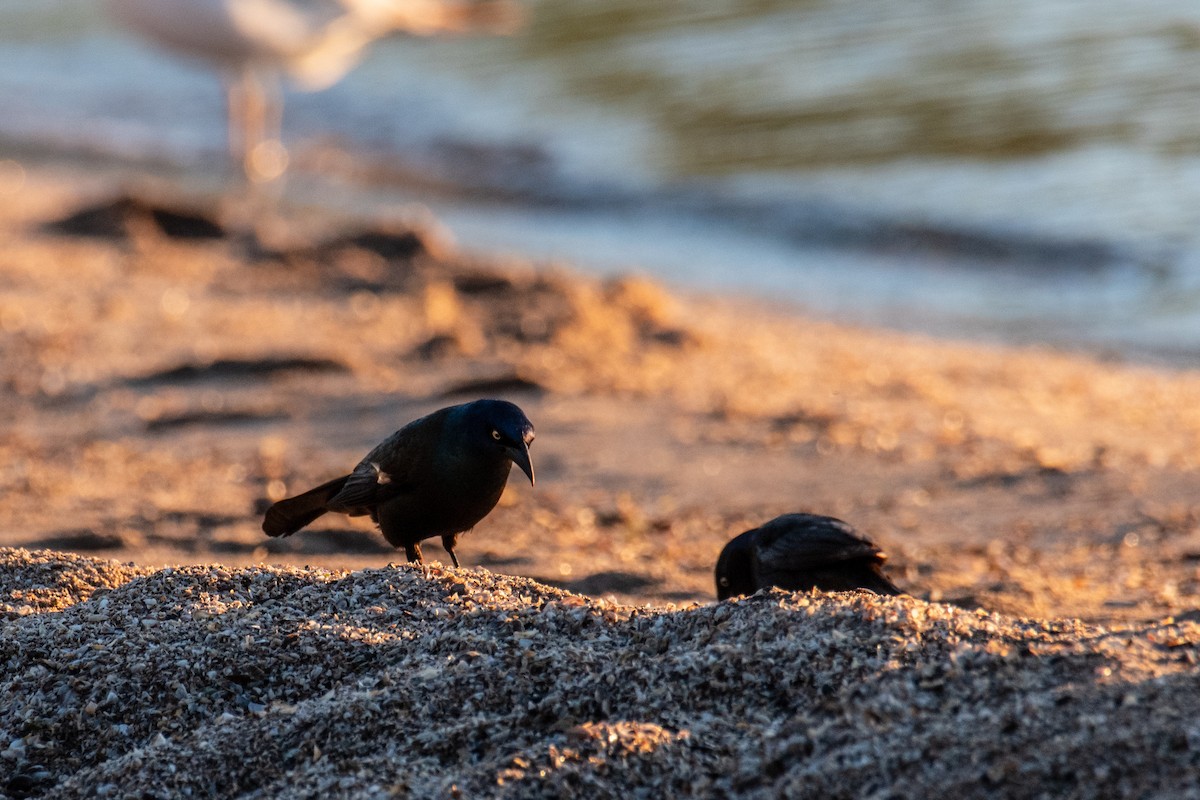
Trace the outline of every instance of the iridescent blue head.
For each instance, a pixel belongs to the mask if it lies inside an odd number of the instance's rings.
[[[486,447],[498,448],[527,475],[532,485],[535,481],[534,471],[530,458],[529,447],[535,437],[534,427],[521,409],[513,403],[501,400],[481,399],[462,406],[464,417],[474,429],[472,435]]]

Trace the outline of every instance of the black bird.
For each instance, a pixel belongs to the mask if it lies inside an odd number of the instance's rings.
[[[485,399],[441,409],[407,424],[373,449],[350,473],[294,497],[278,501],[267,510],[262,530],[271,537],[291,535],[329,511],[355,516],[370,515],[391,545],[404,548],[408,561],[422,561],[420,541],[439,536],[455,567],[460,566],[454,550],[460,533],[470,530],[494,508],[503,493],[512,464],[516,464],[534,484],[534,472],[528,449],[535,436],[533,426],[519,407],[509,402]]]
[[[825,591],[844,591],[864,589],[883,595],[904,594],[882,573],[881,566],[887,557],[873,542],[857,533],[849,524],[832,517],[799,513],[780,516],[758,528],[744,532],[727,543],[719,557],[715,572],[717,596],[720,601],[735,596],[753,594],[761,589],[774,586],[791,592],[818,589]]]

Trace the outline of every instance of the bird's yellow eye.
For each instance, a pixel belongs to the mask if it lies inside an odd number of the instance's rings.
[[[492,430],[492,438],[498,441],[501,439],[501,435],[499,431],[497,430]]]

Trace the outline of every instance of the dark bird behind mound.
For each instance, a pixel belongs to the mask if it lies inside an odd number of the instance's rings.
[[[469,530],[494,508],[502,494],[514,462],[534,483],[534,473],[528,449],[535,436],[533,426],[518,406],[500,400],[480,400],[435,411],[404,426],[373,449],[351,472],[299,495],[274,503],[266,512],[262,530],[270,536],[289,536],[330,511],[356,516],[369,515],[392,546],[403,547],[409,561],[422,561],[420,541],[439,536],[455,567],[460,566],[455,551],[458,535]]]
[[[717,595],[720,600],[741,595],[751,595],[763,588],[776,587],[790,591],[807,591],[815,588],[825,591],[847,591],[861,589],[884,595],[904,594],[883,574],[881,567],[887,557],[873,542],[857,533],[849,524],[831,517],[807,514],[788,514],[776,518],[758,528],[744,532],[727,543],[719,557],[715,571]]]

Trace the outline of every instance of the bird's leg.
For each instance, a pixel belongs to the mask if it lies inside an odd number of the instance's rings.
[[[449,534],[441,537],[442,545],[449,555],[455,568],[458,568],[460,565],[455,552],[458,534]]]
[[[278,73],[271,73],[259,78],[259,84],[262,95],[262,141],[271,143],[277,149],[278,157],[283,160],[279,167],[281,172],[286,168],[288,161],[288,154],[282,143],[283,99],[283,91]]]
[[[267,101],[263,86],[254,71],[248,68],[242,73],[242,100],[244,104],[242,165],[247,177],[253,182],[260,182],[262,178],[258,163],[260,149],[264,143],[266,135]]]
[[[280,89],[274,75],[261,73],[253,67],[247,66],[228,79],[227,91],[228,101],[229,144],[232,157],[241,165],[244,175],[252,185],[269,182],[279,177],[286,170],[287,154],[280,140],[281,113]]]
[[[423,563],[423,558],[419,542],[404,545],[406,555],[409,562]]]
[[[226,87],[228,138],[227,142],[231,159],[245,172],[246,158],[250,145],[248,139],[248,103],[245,95],[244,76],[240,73],[226,76]]]

